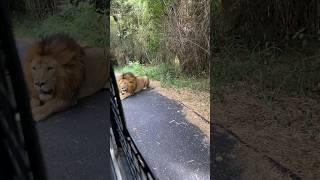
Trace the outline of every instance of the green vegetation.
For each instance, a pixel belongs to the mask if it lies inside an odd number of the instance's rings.
[[[124,65],[129,63],[129,61],[136,61],[142,64],[146,64],[150,63],[159,64],[163,63],[168,64],[174,64],[175,57],[179,58],[180,64],[179,71],[186,74],[197,75],[204,72],[208,78],[209,66],[209,19],[208,15],[209,9],[209,0],[199,1],[194,0],[190,1],[161,0],[113,0],[111,6],[111,15],[114,17],[111,21],[111,44],[117,57],[119,64]]]
[[[246,82],[248,86],[254,84],[263,95],[273,99],[278,95],[285,94],[295,96],[307,96],[312,95],[314,89],[320,81],[319,71],[320,63],[319,55],[311,55],[297,50],[295,51],[284,54],[274,57],[270,57],[256,53],[247,54],[242,57],[236,56],[238,53],[226,55],[218,54],[212,70],[213,74],[213,79],[216,87],[223,86],[230,84],[235,84],[238,82]]]
[[[153,0],[113,0],[111,6],[110,27],[111,51],[115,56],[119,64],[124,71],[131,70],[139,74],[145,74],[153,79],[161,81],[163,86],[190,87],[196,90],[209,90],[208,59],[208,26],[199,26],[200,30],[196,28],[199,25],[208,24],[208,17],[195,25],[196,18],[195,13],[199,16],[199,14],[192,10],[200,3],[195,2],[181,3],[177,4],[172,0],[157,1]],[[80,41],[89,45],[102,47],[107,39],[104,30],[102,17],[95,10],[95,6],[87,3],[80,3],[77,5],[70,4],[62,6],[61,10],[49,15],[49,14],[37,18],[29,14],[16,14],[13,19],[14,25],[14,30],[17,37],[26,37],[35,38],[60,32],[63,32]],[[176,32],[181,24],[175,21],[178,19],[184,19],[183,25],[184,32]],[[184,34],[178,39],[176,39],[178,33]],[[201,34],[200,38],[194,34]],[[189,9],[189,14],[184,12]],[[176,15],[174,11],[179,11]]]
[[[177,73],[173,66],[167,64],[151,65],[144,65],[140,64],[137,62],[129,62],[129,65],[120,67],[122,66],[115,67],[115,71],[119,73],[128,72],[132,72],[137,75],[143,76],[145,75],[154,80],[156,80],[160,81],[162,86],[165,87],[177,87],[179,88],[188,87],[194,90],[201,91],[209,91],[210,87],[209,86],[209,80],[208,78],[204,78],[192,76],[192,77],[184,75]]]
[[[90,5],[86,3],[80,3],[78,6],[68,5],[63,8],[62,11],[55,15],[51,16],[47,16],[38,19],[31,16],[20,15],[15,16],[13,20],[14,25],[14,29],[16,36],[21,37],[31,37],[36,38],[47,35],[53,34],[59,32],[63,32],[68,34],[72,37],[82,42],[85,42],[89,45],[93,45],[102,47],[106,41],[104,27],[100,15],[97,14],[93,5]]]
[[[315,1],[305,3],[302,1],[290,2],[273,0],[271,1],[251,1],[239,0],[234,2],[228,1],[215,1],[212,5],[212,14],[214,19],[213,26],[214,41],[212,46],[215,48],[214,59],[216,59],[212,65],[213,79],[214,86],[216,90],[223,90],[222,86],[226,86],[240,82],[252,87],[252,85],[257,87],[262,96],[269,100],[275,99],[277,95],[304,96],[310,96],[314,95],[314,90],[320,81],[320,62],[318,49],[319,45],[319,26],[314,22],[315,15],[302,12],[313,12],[317,6]]]

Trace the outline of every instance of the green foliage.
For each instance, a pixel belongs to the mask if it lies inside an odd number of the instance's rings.
[[[125,55],[127,59],[133,60],[137,60],[142,63],[150,63],[150,60],[155,58],[158,56],[160,48],[164,39],[163,36],[163,19],[165,6],[162,1],[146,0],[116,0],[112,1],[111,8],[112,12],[110,13],[118,19],[111,24],[112,27],[111,30],[111,43],[118,55],[118,61],[120,61],[120,64],[124,64],[128,63],[128,62],[123,55]],[[122,52],[118,52],[120,48]]]
[[[152,52],[152,53],[156,53],[160,46],[160,39],[159,34],[153,34],[149,36],[148,41],[148,50]]]
[[[224,26],[223,32],[228,34],[228,36],[219,36],[222,34],[213,34],[221,38],[232,36],[235,36],[245,41],[250,48],[257,46],[264,47],[262,46],[273,44],[284,47],[289,45],[291,46],[296,43],[301,45],[319,38],[319,24],[317,20],[317,8],[319,5],[319,1],[308,1],[306,2],[302,0],[294,1],[286,1],[272,0],[266,1],[262,0],[250,1],[245,0],[227,1],[214,0],[212,13],[215,20],[215,27]]]
[[[118,61],[123,65],[128,63],[128,60],[136,60],[142,63],[158,62],[169,64],[173,61],[172,57],[179,56],[181,63],[181,70],[185,73],[191,73],[195,74],[208,70],[208,34],[208,11],[209,7],[207,7],[209,1],[192,1],[154,0],[114,0],[110,9],[114,12],[110,13],[117,17],[118,21],[114,25],[118,33],[112,33],[112,44],[117,45],[113,47],[116,51],[122,50],[122,52],[118,52]]]
[[[312,95],[312,91],[320,80],[319,72],[320,62],[317,55],[311,55],[308,53],[295,50],[295,52],[288,52],[279,56],[266,56],[266,52],[253,52],[249,54],[248,53],[244,53],[240,56],[239,52],[235,52],[229,51],[228,54],[217,54],[215,61],[212,65],[212,77],[215,88],[220,89],[224,86],[233,85],[237,84],[239,82],[245,82],[249,86],[253,85],[258,88],[259,92],[265,96],[268,96],[271,100],[282,94],[289,95],[298,96]]]
[[[146,4],[146,12],[148,13],[149,17],[148,17],[150,21],[155,28],[160,28],[163,21],[163,19],[165,11],[164,11],[166,7],[165,6],[164,2],[166,2],[166,0],[161,1],[157,0],[144,0],[144,1]],[[168,0],[167,3],[168,5]]]
[[[262,95],[271,100],[280,94],[296,96],[313,95],[313,90],[320,81],[319,71],[320,63],[317,50],[319,43],[317,32],[318,25],[314,24],[314,14],[302,12],[314,12],[318,2],[314,1],[305,2],[301,1],[290,2],[273,0],[269,1],[252,1],[238,0],[236,1],[213,1],[211,11],[214,19],[213,26],[213,46],[215,49],[215,61],[213,65],[213,80],[215,89],[223,89],[222,87],[240,82],[257,87]]]
[[[35,37],[36,35],[36,30],[37,30],[39,26],[40,20],[35,19],[30,17],[26,17],[21,15],[16,15],[12,17],[13,29],[16,36],[21,37]]]
[[[125,72],[132,72],[137,75],[143,76],[145,75],[152,79],[160,81],[162,86],[167,87],[175,87],[179,88],[188,87],[194,90],[201,91],[209,91],[210,87],[209,86],[209,80],[208,78],[204,78],[191,76],[190,77],[186,76],[178,76],[174,68],[172,65],[164,64],[164,63],[156,65],[144,65],[140,64],[137,62],[131,62],[127,65],[122,67],[117,67],[116,66],[115,71],[120,73]]]
[[[200,34],[201,39],[193,35],[181,38],[182,44],[176,43],[177,34],[181,32],[178,21],[172,21],[178,23],[173,26],[168,20],[174,11],[171,7],[177,6],[181,3],[171,0],[113,0],[111,6],[110,28],[111,52],[114,54],[120,65],[128,64],[130,60],[143,64],[173,64],[174,57],[178,56],[181,62],[181,67],[171,70],[180,76],[182,71],[186,72],[189,74],[198,69],[201,71],[207,66],[207,61],[206,56],[199,56],[205,52],[199,48],[206,44],[206,37]],[[104,42],[107,38],[104,34],[103,22],[101,18],[95,11],[94,7],[86,3],[80,3],[79,6],[70,5],[63,7],[62,11],[52,16],[47,16],[41,19],[34,20],[32,19],[26,21],[26,17],[22,18],[21,22],[17,17],[16,29],[16,33],[21,36],[25,35],[35,37],[49,35],[58,32],[63,32],[68,34],[78,40],[86,43],[90,45],[103,46]],[[191,31],[194,29],[191,26],[196,26],[197,22],[193,24],[188,21],[189,17],[185,17],[183,26]],[[175,76],[170,72],[165,72],[165,79],[170,79]],[[170,25],[176,34],[169,34],[167,29]],[[186,70],[183,66],[189,66],[190,68]],[[174,42],[168,45],[168,41]],[[184,53],[184,57],[179,55]],[[202,29],[201,25],[198,29]],[[187,43],[186,39],[190,40]],[[180,17],[174,17],[179,19]]]
[[[59,32],[63,32],[80,41],[85,42],[90,45],[103,46],[106,40],[103,22],[100,16],[95,11],[94,6],[87,3],[80,3],[79,6],[75,6],[69,5],[64,7],[62,11],[58,14],[52,16],[48,16],[41,19],[35,21],[31,19],[27,20],[25,18],[21,20],[17,17],[14,24],[15,24],[16,33],[19,35],[23,35],[36,37],[40,37],[45,36]]]

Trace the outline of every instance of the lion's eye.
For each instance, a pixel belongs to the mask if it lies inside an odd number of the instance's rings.
[[[47,70],[52,70],[54,68],[52,67],[48,67]]]
[[[32,67],[32,70],[36,70],[36,68],[34,67]]]

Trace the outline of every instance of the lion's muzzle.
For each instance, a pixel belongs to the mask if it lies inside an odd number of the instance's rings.
[[[40,92],[41,94],[50,95],[54,92],[53,91],[52,89],[48,90],[46,90],[40,89]]]
[[[47,82],[48,81],[36,81],[34,84],[36,89],[37,89],[39,93],[49,95],[53,93],[53,89],[48,87]]]
[[[46,82],[35,82],[34,85],[38,87],[39,88],[40,88],[48,83]]]

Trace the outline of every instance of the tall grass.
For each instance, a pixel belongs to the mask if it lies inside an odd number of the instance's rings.
[[[318,48],[320,44],[318,31],[320,26],[318,21],[315,21],[316,15],[316,9],[319,5],[319,1],[313,1],[305,2],[301,0],[297,1],[282,1],[276,0],[264,1],[260,0],[256,1],[236,0],[238,1],[213,1],[213,5],[212,15],[214,19],[213,27],[214,50],[213,54],[215,60],[212,66],[212,73],[214,88],[219,89],[219,87],[235,84],[238,82],[246,82],[249,86],[254,85],[264,97],[271,100],[279,95],[283,94],[295,96],[305,96],[314,95],[314,89],[320,81],[320,64]]]
[[[314,95],[314,89],[320,81],[320,62],[319,53],[307,53],[297,49],[280,54],[282,55],[274,56],[266,55],[265,49],[263,52],[236,52],[230,51],[227,53],[220,53],[216,54],[215,60],[212,66],[213,75],[212,78],[214,84],[214,88],[218,89],[222,86],[234,85],[238,82],[246,82],[248,86],[254,85],[262,95],[267,97],[270,101],[279,95],[306,96]]]
[[[319,38],[319,34],[320,22],[318,21],[320,1],[307,1],[299,0],[295,1],[281,0],[267,0],[269,1],[261,0],[252,1],[242,0],[230,1],[224,0],[226,1],[214,1],[213,10],[212,9],[214,20],[224,25],[224,30],[229,36],[232,35],[245,41],[248,46],[252,48],[256,46],[264,47],[265,46],[278,46],[285,47],[295,45],[301,45],[310,44]]]

